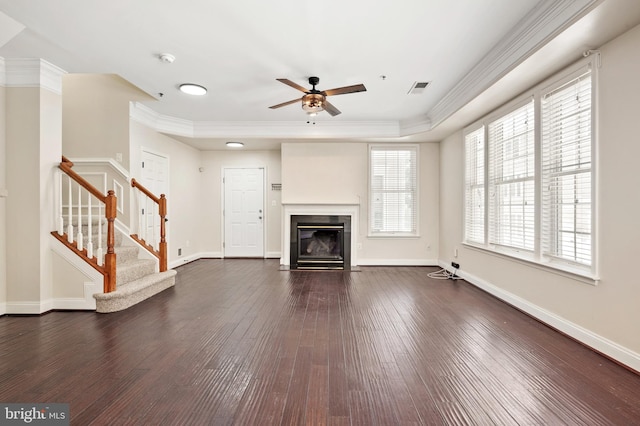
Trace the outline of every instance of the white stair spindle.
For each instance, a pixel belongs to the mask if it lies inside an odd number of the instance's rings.
[[[98,226],[98,242],[97,257],[97,261],[98,265],[102,266],[104,262],[102,243],[102,225],[103,221],[102,204],[98,202],[98,219],[99,217]]]
[[[62,236],[64,233],[63,204],[62,196],[63,190],[62,184],[63,180],[63,174],[59,169],[57,172],[57,196],[58,216],[56,221],[57,223],[57,229],[58,235]]]
[[[144,215],[142,214],[143,210],[142,196],[140,191],[138,191],[138,198],[137,196],[138,204],[138,210],[137,208],[138,216],[138,227],[137,232],[139,236],[139,238],[143,238],[143,217]]]
[[[91,200],[92,196],[89,192],[87,193],[88,199],[87,207],[88,217],[88,222],[87,220],[88,230],[87,255],[89,259],[93,258],[93,252],[92,229],[93,225],[92,216],[92,202]]]
[[[157,216],[155,210],[156,208],[155,203],[150,201],[151,208],[150,212],[152,225],[151,229],[152,233],[152,238],[151,236],[152,241],[150,245],[151,245],[155,250],[157,246],[156,241],[157,240],[156,235],[157,234],[156,229],[156,218]]]
[[[143,220],[143,224],[142,239],[146,241],[147,241],[148,220],[148,205],[146,196],[143,195],[144,199]]]
[[[78,229],[76,241],[77,243],[77,249],[81,251],[83,250],[83,245],[82,222],[82,186],[78,185],[78,203],[77,216]]]
[[[68,176],[68,207],[67,214],[68,218],[67,231],[67,241],[72,244],[73,240],[74,232],[72,216],[73,215],[72,200],[72,179]]]

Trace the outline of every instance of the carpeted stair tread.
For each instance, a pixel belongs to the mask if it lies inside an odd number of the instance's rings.
[[[116,288],[143,277],[143,276],[153,274],[156,270],[156,264],[153,260],[143,259],[135,259],[121,264],[117,262],[116,279]]]
[[[136,260],[138,259],[138,255],[140,248],[136,246],[115,246],[114,250],[116,254],[117,264],[119,266],[125,263]]]
[[[106,228],[107,221],[104,216],[92,215],[91,223],[96,227],[98,223],[102,223],[103,228]],[[71,223],[76,228],[78,224],[78,216],[74,214],[72,218]],[[81,218],[81,222],[85,227],[89,222],[88,216],[84,215]],[[63,215],[63,222],[65,229],[69,222],[67,215]]]
[[[101,313],[116,312],[125,309],[138,303],[166,289],[175,285],[176,270],[168,270],[168,271],[147,275],[117,287],[116,291],[108,293],[97,293],[93,295],[96,300],[96,311]]]
[[[128,308],[166,289],[175,285],[176,270],[157,273],[157,261],[149,259],[140,259],[139,255],[143,248],[137,245],[126,246],[120,245],[123,239],[121,233],[117,231],[115,235],[116,271],[116,291],[108,293],[97,293],[93,295],[96,302],[96,312],[104,313],[115,312]],[[106,251],[106,239],[103,239],[104,246]],[[97,245],[95,234],[93,238]]]

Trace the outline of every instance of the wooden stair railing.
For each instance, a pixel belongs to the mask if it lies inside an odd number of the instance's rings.
[[[116,291],[116,256],[114,248],[115,244],[115,228],[114,223],[117,213],[117,199],[112,189],[105,195],[73,170],[73,163],[63,156],[59,168],[69,177],[67,198],[67,215],[68,219],[67,232],[64,232],[63,205],[63,197],[61,192],[59,197],[58,224],[58,230],[51,234],[73,251],[104,276],[103,289],[105,293]],[[102,209],[104,204],[104,216],[107,222],[107,239],[106,244],[107,252],[102,257],[102,221],[98,220],[98,242],[97,257],[93,252],[92,230],[93,224],[93,209],[97,208],[99,217]],[[77,235],[74,231],[73,218],[73,200],[72,181],[76,183],[78,191],[77,198]],[[87,248],[83,247],[84,243],[84,236],[82,232],[82,218],[87,216]],[[92,207],[92,196],[101,203],[96,207]],[[82,188],[86,191],[86,205],[82,204],[83,196]],[[62,191],[62,177],[59,184]]]
[[[156,225],[153,219],[151,224],[147,223],[147,216],[156,217],[147,213],[146,215],[143,207],[142,212],[142,219],[139,223],[138,234],[133,234],[130,236],[151,253],[159,259],[159,268],[160,272],[167,271],[167,253],[166,230],[165,223],[167,220],[167,206],[165,194],[161,194],[159,198],[133,178],[131,180],[131,186],[140,191],[141,194],[156,205],[159,218],[159,241],[157,250],[154,246],[155,241],[152,241],[150,245],[146,240],[146,235],[142,235],[148,227],[152,227],[152,233],[156,229]],[[155,240],[155,235],[152,235],[151,238]],[[148,204],[144,203],[145,207]]]

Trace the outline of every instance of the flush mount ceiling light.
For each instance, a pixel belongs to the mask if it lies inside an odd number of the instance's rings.
[[[186,84],[181,84],[179,87],[180,91],[184,93],[197,96],[201,96],[206,94],[208,90],[204,87],[200,85],[189,83],[184,83]]]
[[[241,148],[245,145],[241,142],[233,141],[228,141],[230,142],[226,142],[226,146],[232,148]]]

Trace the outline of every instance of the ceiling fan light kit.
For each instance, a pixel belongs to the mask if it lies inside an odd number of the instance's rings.
[[[324,104],[326,100],[325,96],[319,94],[311,93],[309,94],[305,94],[302,98],[302,109],[309,114],[316,114],[324,110]]]
[[[311,116],[313,116],[322,111],[326,111],[332,116],[342,113],[325,98],[331,96],[366,91],[365,85],[361,84],[337,88],[324,91],[317,90],[316,86],[319,82],[319,77],[310,77],[308,81],[313,88],[309,90],[287,79],[281,78],[277,80],[304,93],[301,99],[302,103],[302,109]],[[300,99],[294,99],[268,108],[275,109],[289,105],[300,101]]]
[[[201,96],[206,94],[207,93],[207,89],[203,86],[196,84],[190,83],[180,84],[179,89],[180,91],[187,94],[197,96]]]

